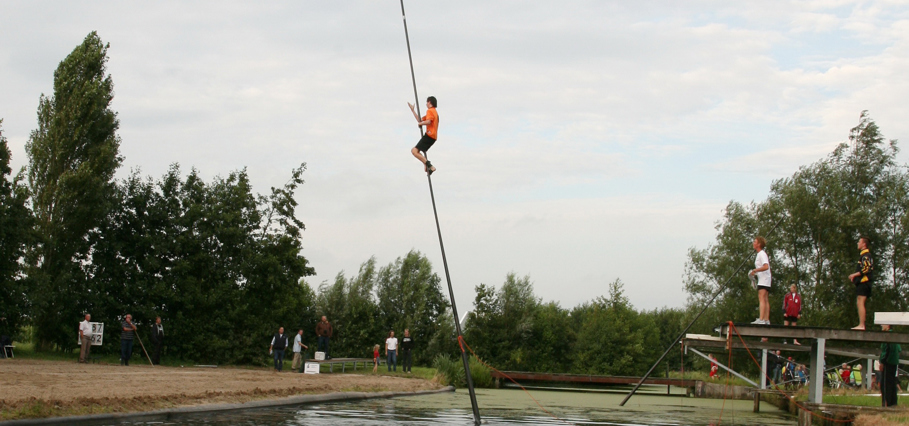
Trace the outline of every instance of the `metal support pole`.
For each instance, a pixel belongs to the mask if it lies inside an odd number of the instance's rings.
[[[872,375],[873,371],[873,360],[870,358],[868,358],[866,364],[866,368],[863,372],[863,379],[867,390],[872,390],[872,384],[870,379]]]
[[[689,347],[688,350],[689,350],[709,361],[716,364],[721,368],[729,372],[735,376],[745,381],[750,384],[756,388],[760,386],[757,383],[727,367],[721,363],[717,360],[709,358],[710,357],[697,350]]]
[[[818,338],[813,340],[810,353],[810,364],[809,402],[816,403],[822,403],[823,392],[824,366],[825,342],[825,338]]]
[[[760,378],[760,389],[767,389],[767,380],[768,374],[767,375],[768,354],[768,350],[763,348],[762,353],[761,375]]]

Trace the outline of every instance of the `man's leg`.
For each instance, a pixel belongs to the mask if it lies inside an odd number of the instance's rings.
[[[426,161],[427,161],[417,147],[413,147],[411,151],[414,157],[415,157],[419,160],[425,165]]]
[[[797,345],[801,345],[800,344],[797,339],[794,338],[793,340],[793,344]],[[792,327],[796,327],[797,325],[798,324],[794,321],[790,323]]]
[[[274,371],[277,372],[278,370],[278,366],[279,354],[280,350],[273,350],[273,363]]]
[[[412,350],[408,349],[404,351],[404,355],[403,366],[405,372],[411,372],[412,364]]]
[[[330,359],[330,337],[325,337],[325,355],[326,359]]]
[[[761,301],[760,299],[761,311],[761,319],[766,320],[764,321],[769,321],[769,289],[765,289],[760,293]]]
[[[129,366],[129,362],[133,351],[133,340],[132,339],[128,340],[127,339],[127,344],[125,361],[125,365]]]
[[[853,329],[865,330],[865,325],[866,315],[865,302],[868,296],[857,296],[857,307],[858,311],[859,325]]]
[[[79,362],[81,363],[85,363],[87,358],[86,353],[86,346],[87,337],[82,335],[81,340],[81,346]]]

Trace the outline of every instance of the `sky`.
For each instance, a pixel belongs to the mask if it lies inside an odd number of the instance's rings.
[[[909,1],[597,1],[531,2],[486,0],[453,2],[409,1],[405,3],[420,109],[430,94],[438,98],[439,139],[428,155],[439,171],[431,176],[458,310],[471,310],[477,284],[501,285],[508,273],[530,277],[539,298],[569,308],[607,294],[608,283],[621,278],[627,298],[639,309],[685,306],[683,278],[689,248],[704,249],[714,240],[724,207],[732,200],[744,203],[766,199],[772,182],[824,157],[843,141],[866,109],[888,139],[907,140],[909,127]],[[54,68],[93,30],[110,46],[108,68],[116,88],[111,108],[118,113],[123,160],[120,179],[134,170],[158,178],[175,162],[186,172],[194,167],[208,180],[245,167],[257,193],[285,183],[294,167],[306,162],[305,183],[297,192],[298,216],[306,225],[303,253],[318,273],[306,280],[315,288],[342,272],[349,277],[372,255],[383,266],[414,249],[426,255],[445,282],[428,185],[420,163],[408,152],[421,136],[407,105],[414,97],[400,2],[388,1],[189,2],[3,1],[0,7],[0,113],[16,170],[28,164],[24,146],[34,128],[39,97],[52,95]]]

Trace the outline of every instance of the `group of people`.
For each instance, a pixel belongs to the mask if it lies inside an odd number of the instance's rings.
[[[120,325],[120,341],[121,345],[120,358],[120,364],[124,366],[128,366],[133,350],[133,343],[136,338],[137,326],[133,323],[131,314],[126,314]],[[84,319],[79,325],[78,329],[80,346],[81,346],[79,361],[81,363],[87,363],[91,360],[90,355],[94,332],[90,314],[85,314]],[[164,329],[161,317],[157,316],[154,323],[151,327],[150,334],[150,340],[152,344],[152,351],[149,355],[151,361],[153,365],[159,365],[161,355],[164,345]]]
[[[412,360],[413,356],[414,340],[410,333],[409,329],[405,329],[403,338],[400,343],[401,350],[402,368],[405,373],[412,373]],[[385,343],[385,348],[386,364],[389,371],[397,371],[397,359],[399,342],[395,335],[394,331],[390,331]],[[380,353],[380,345],[375,344],[373,354],[374,367],[373,371],[377,373]]]
[[[397,371],[398,356],[400,352],[403,371],[411,374],[413,355],[414,341],[409,329],[405,329],[404,334],[400,342],[395,336],[394,331],[390,331],[385,343],[384,352],[387,362],[388,371]],[[275,373],[283,370],[286,349],[291,345],[289,337],[284,332],[284,327],[280,327],[277,333],[273,335],[269,348],[269,353],[273,356]],[[326,316],[322,316],[315,328],[315,333],[318,339],[317,351],[325,353],[325,359],[331,359],[329,352],[330,340],[333,334],[333,328]],[[293,355],[292,370],[302,372],[305,365],[304,358],[304,350],[309,348],[303,342],[303,329],[299,329],[293,340],[292,347]],[[373,352],[374,372],[377,371],[380,358],[380,345],[376,344]]]
[[[868,298],[871,294],[871,288],[874,278],[873,260],[870,251],[870,241],[868,237],[862,236],[858,239],[857,246],[860,253],[855,272],[848,276],[849,281],[854,283],[859,323],[853,330],[866,330],[866,312],[865,305]],[[754,264],[755,268],[749,271],[748,275],[756,281],[755,286],[758,294],[759,308],[759,317],[751,324],[760,325],[770,325],[769,293],[771,288],[772,276],[769,257],[765,251],[767,243],[764,237],[758,236],[753,240],[753,247],[757,254]],[[797,286],[792,284],[783,304],[784,316],[784,326],[796,326],[801,314],[801,298],[797,292]],[[793,344],[798,344],[796,339]]]
[[[283,367],[286,349],[290,346],[289,339],[284,333],[284,327],[279,327],[278,333],[274,335],[269,346],[269,353],[273,356],[274,364],[274,371],[279,372],[283,371]],[[329,345],[333,330],[331,323],[328,321],[326,316],[322,316],[315,328],[315,333],[318,339],[317,350],[325,354],[326,359],[330,359],[329,352]],[[304,349],[310,349],[303,342],[303,329],[299,329],[293,340],[292,347],[293,358],[291,367],[293,371],[302,372],[305,365],[304,358]]]

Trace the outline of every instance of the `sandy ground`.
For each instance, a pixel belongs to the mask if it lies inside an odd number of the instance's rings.
[[[115,412],[143,411],[180,406],[229,402],[233,403],[303,394],[320,394],[338,392],[420,391],[442,388],[437,384],[423,379],[381,376],[370,374],[325,374],[311,375],[286,372],[276,373],[269,369],[152,367],[148,365],[122,366],[50,361],[12,359],[0,361],[0,421],[16,418]]]

